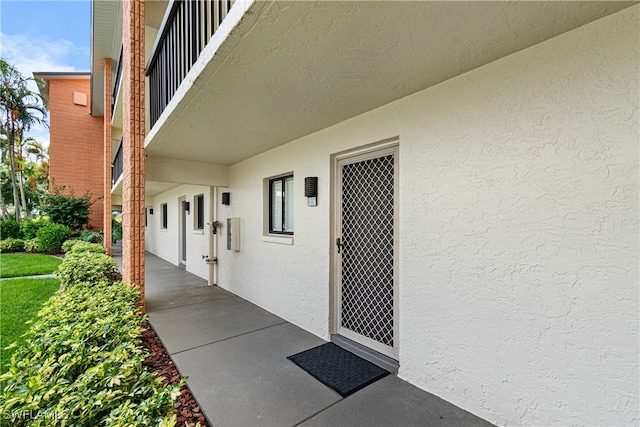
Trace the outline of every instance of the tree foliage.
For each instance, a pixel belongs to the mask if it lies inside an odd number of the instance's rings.
[[[25,154],[30,154],[31,145],[37,144],[39,150],[43,151],[41,146],[34,141],[24,137],[25,133],[33,126],[39,124],[46,124],[46,112],[39,94],[30,90],[27,83],[36,79],[24,77],[17,68],[16,68],[0,57],[0,107],[1,153],[0,158],[8,163],[10,173],[11,193],[16,221],[20,221],[22,217],[20,212],[24,211],[27,216],[32,212],[27,204],[27,193],[25,189],[25,175],[30,174],[25,159]],[[0,192],[0,208],[4,217],[8,217],[8,211],[4,199],[4,193]]]
[[[55,187],[52,193],[45,195],[40,206],[42,213],[48,215],[51,222],[68,226],[73,232],[77,232],[83,228],[89,222],[90,206],[92,205],[90,193],[87,193],[79,197],[75,196],[72,190],[67,194],[64,193],[65,187]]]

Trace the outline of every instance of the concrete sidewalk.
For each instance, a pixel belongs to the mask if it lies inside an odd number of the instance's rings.
[[[290,361],[286,357],[324,343],[325,341],[235,295],[217,287],[207,287],[205,281],[147,252],[146,259],[146,306],[151,323],[169,352],[181,374],[189,377],[188,384],[211,426],[417,426],[485,426],[491,424],[441,399],[390,375],[345,398],[322,384]]]

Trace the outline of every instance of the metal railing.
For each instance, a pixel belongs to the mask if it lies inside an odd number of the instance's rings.
[[[172,0],[168,8],[146,69],[146,74],[149,78],[150,95],[150,126],[153,127],[202,51],[208,43],[233,6],[236,0]]]
[[[121,82],[122,78],[123,56],[123,46],[121,49],[119,57],[115,75],[113,83],[111,103],[111,113],[113,117],[116,99]]]
[[[119,146],[112,162],[112,189],[120,177],[123,173],[123,159],[122,140],[121,138]]]

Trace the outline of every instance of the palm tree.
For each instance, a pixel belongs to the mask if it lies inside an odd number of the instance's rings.
[[[24,133],[36,124],[45,123],[46,111],[42,104],[40,95],[30,90],[27,86],[28,82],[35,79],[25,77],[14,67],[0,57],[0,125],[8,138],[8,154],[9,160],[16,220],[21,221],[20,210],[21,206],[27,213],[25,197],[19,198],[19,188],[24,195],[24,189],[22,185],[22,177],[17,175],[16,164],[16,140],[20,141]]]
[[[8,138],[4,133],[0,133],[0,169],[4,163],[6,154],[6,147]],[[2,183],[1,168],[0,171],[0,207],[3,219],[9,218],[9,215],[3,196],[1,189]]]
[[[16,167],[18,174],[18,180],[23,211],[30,215],[34,201],[39,200],[42,183],[48,182],[48,160],[47,151],[41,144],[31,137],[16,139]],[[25,188],[29,190],[29,198],[27,198]]]

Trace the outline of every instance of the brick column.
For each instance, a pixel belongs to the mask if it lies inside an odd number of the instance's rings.
[[[111,109],[112,95],[112,85],[111,58],[105,58],[104,63],[104,96],[103,137],[103,152],[104,156],[103,161],[104,168],[103,173],[103,192],[104,196],[103,203],[103,215],[104,245],[108,254],[111,255],[112,240],[111,223],[111,198],[112,178],[111,163],[112,159],[111,142],[112,135],[111,130],[111,123],[112,113]]]
[[[144,199],[145,193],[144,156],[144,87],[144,0],[123,0],[123,53],[122,84],[123,106],[123,267],[123,280],[138,286],[141,291],[140,308],[144,313]]]

